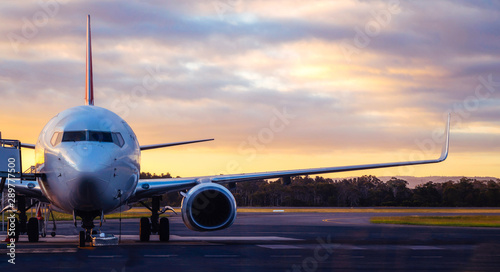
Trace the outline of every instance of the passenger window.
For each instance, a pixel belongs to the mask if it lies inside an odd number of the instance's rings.
[[[62,140],[62,142],[69,142],[74,141],[72,142],[81,141],[85,141],[86,139],[86,131],[67,131],[66,133],[65,131]]]
[[[124,140],[121,134],[122,133],[117,132],[113,132],[112,134],[113,138],[113,142],[120,147],[123,147],[124,143]]]

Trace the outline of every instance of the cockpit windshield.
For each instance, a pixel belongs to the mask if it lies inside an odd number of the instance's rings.
[[[89,141],[106,142],[113,142],[111,134],[111,132],[93,131],[89,131]]]
[[[86,139],[86,131],[66,131],[68,132],[64,132],[62,140],[62,142],[69,142],[74,141],[72,142],[81,141],[85,141]]]
[[[55,132],[51,140],[51,145],[55,146],[62,142],[76,142],[81,141],[102,142],[106,142],[113,143],[120,147],[124,146],[124,142],[123,138],[119,132],[94,131],[86,130],[81,131],[75,131]]]

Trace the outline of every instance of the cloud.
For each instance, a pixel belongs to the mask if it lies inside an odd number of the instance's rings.
[[[134,127],[144,143],[214,136],[218,141],[205,149],[209,152],[234,152],[241,143],[268,126],[274,110],[286,108],[298,116],[265,147],[280,154],[324,155],[334,152],[355,153],[418,150],[415,140],[428,138],[434,128],[442,128],[445,112],[455,112],[460,135],[454,147],[461,152],[498,152],[495,148],[499,118],[500,86],[493,91],[481,88],[486,97],[477,97],[476,90],[482,83],[480,79],[491,75],[494,82],[500,82],[499,65],[500,40],[499,4],[492,2],[444,1],[410,1],[397,4],[398,12],[392,12],[387,23],[381,23],[377,16],[390,9],[388,1],[312,1],[221,1],[61,1],[53,15],[36,1],[17,3],[2,3],[3,16],[0,33],[5,38],[0,43],[0,87],[3,99],[0,103],[0,114],[8,117],[13,110],[20,110],[23,116],[37,115],[37,120],[49,119],[59,111],[83,103],[86,14],[91,13],[92,23],[96,104],[117,111]],[[355,49],[349,58],[341,48],[347,43]],[[360,47],[357,35],[365,35],[370,42]],[[380,24],[376,35],[368,35],[365,30]],[[22,132],[37,135],[40,125]],[[48,19],[40,23],[35,15],[45,13]],[[32,24],[36,27],[30,36],[23,35]],[[35,107],[27,101],[26,96],[42,106]],[[23,136],[27,140],[33,142],[35,137]],[[13,35],[23,38],[12,42]],[[145,80],[151,84],[146,89]]]

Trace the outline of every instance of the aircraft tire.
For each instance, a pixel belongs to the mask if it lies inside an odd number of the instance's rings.
[[[33,217],[28,220],[27,229],[28,241],[31,242],[38,242],[39,240],[39,230],[38,225],[39,223],[37,218]]]
[[[86,237],[85,231],[80,231],[79,234],[79,247],[85,247]]]
[[[142,217],[140,220],[140,241],[145,242],[150,240],[151,228],[151,226],[148,218],[146,217]]]
[[[14,238],[16,242],[19,240],[20,230],[20,226],[19,222],[17,218],[15,218],[14,221],[14,236],[10,236],[9,234],[9,238]],[[11,225],[9,221],[7,221],[8,223],[8,234],[11,233],[10,228]]]
[[[160,219],[160,223],[159,236],[160,241],[164,242],[168,242],[170,237],[169,220],[168,218],[164,217]]]

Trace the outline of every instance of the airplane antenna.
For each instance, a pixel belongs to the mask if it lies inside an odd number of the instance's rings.
[[[92,60],[91,39],[90,16],[88,14],[87,19],[87,39],[86,60],[86,90],[85,97],[86,105],[94,105],[93,79],[92,64]]]

